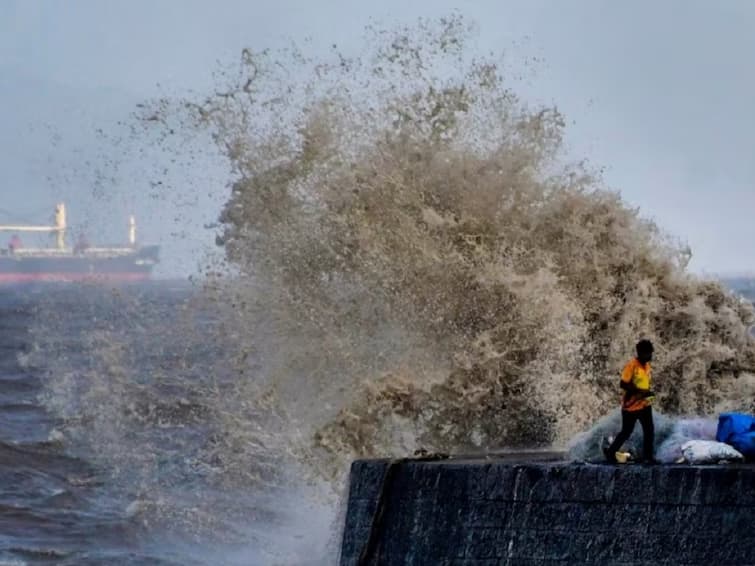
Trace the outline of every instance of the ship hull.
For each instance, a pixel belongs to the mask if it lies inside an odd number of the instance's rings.
[[[0,284],[14,284],[38,282],[76,282],[87,281],[128,282],[148,280],[156,263],[159,250],[157,246],[151,246],[110,255],[106,252],[87,252],[76,254],[61,255],[27,254],[22,252],[0,256]]]

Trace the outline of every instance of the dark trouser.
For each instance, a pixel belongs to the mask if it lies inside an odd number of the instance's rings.
[[[643,456],[646,461],[651,461],[654,457],[654,428],[652,412],[652,407],[649,406],[645,408],[637,411],[628,411],[622,410],[622,427],[621,431],[607,450],[608,455],[613,459],[616,453],[623,444],[628,440],[632,433],[638,420],[640,421],[643,431]]]

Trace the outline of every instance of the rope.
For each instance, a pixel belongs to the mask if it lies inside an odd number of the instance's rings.
[[[413,457],[407,457],[391,460],[386,467],[382,480],[376,510],[372,518],[369,536],[360,554],[357,566],[368,566],[373,563],[379,563],[379,556],[380,552],[379,543],[380,536],[384,528],[384,520],[389,494],[398,469],[403,464],[408,462],[445,460],[450,458],[448,454],[430,453],[423,450],[418,450]]]

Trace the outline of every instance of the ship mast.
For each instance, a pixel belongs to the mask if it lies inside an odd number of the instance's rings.
[[[130,246],[133,247],[136,245],[136,221],[134,215],[130,215],[129,220],[128,241]]]
[[[56,206],[55,213],[55,226],[35,226],[13,225],[0,225],[0,231],[11,232],[41,232],[56,233],[56,245],[59,250],[65,249],[65,233],[67,228],[66,219],[66,209],[64,203],[60,203]]]

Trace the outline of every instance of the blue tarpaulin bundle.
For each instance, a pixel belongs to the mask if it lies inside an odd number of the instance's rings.
[[[719,417],[716,440],[728,444],[744,455],[749,460],[755,459],[755,416],[737,413],[723,413]]]

